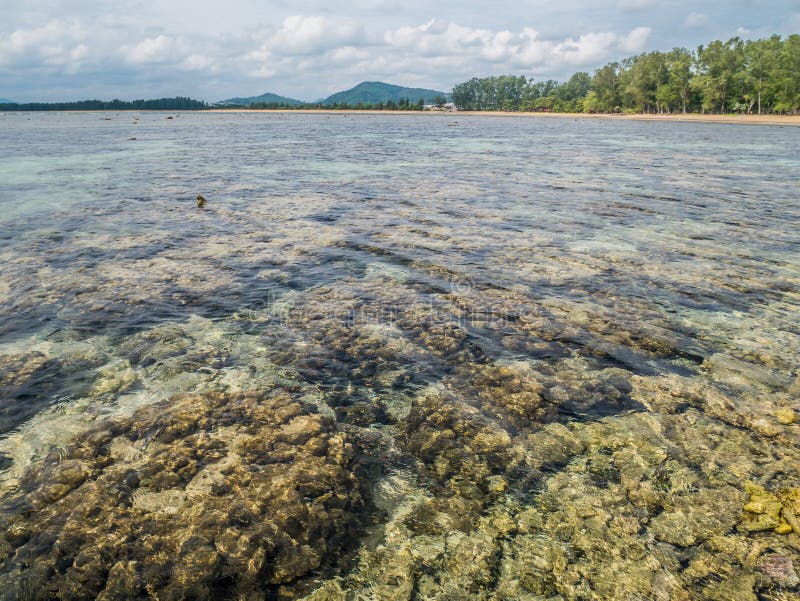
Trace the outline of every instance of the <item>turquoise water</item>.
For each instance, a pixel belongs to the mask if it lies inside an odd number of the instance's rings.
[[[794,411],[800,410],[800,137],[795,127],[492,117],[189,113],[0,114],[0,507],[5,525],[0,551],[0,579],[10,598],[485,599],[787,599],[799,593],[800,441]]]

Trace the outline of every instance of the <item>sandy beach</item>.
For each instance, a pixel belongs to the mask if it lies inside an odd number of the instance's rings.
[[[677,121],[736,124],[785,125],[800,125],[800,116],[768,115],[712,115],[690,114],[638,114],[632,115],[610,114],[519,112],[493,111],[462,111],[452,112],[430,111],[352,110],[329,110],[319,109],[297,110],[243,109],[210,109],[204,112],[274,113],[328,114],[335,115],[390,115],[405,116],[422,115],[433,117],[454,119],[473,116],[492,117],[557,118],[623,120],[644,121]]]

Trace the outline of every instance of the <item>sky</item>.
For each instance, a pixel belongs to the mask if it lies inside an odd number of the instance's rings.
[[[366,80],[447,91],[455,84],[475,76],[521,74],[538,79],[564,79],[577,71],[592,71],[608,62],[650,50],[667,50],[676,46],[694,47],[715,39],[752,38],[800,33],[800,0],[599,0],[497,0],[490,2],[471,0],[350,0],[344,3],[316,0],[130,0],[126,2],[98,0],[0,0],[0,97],[20,102],[187,96],[209,101],[272,92],[305,100],[318,99]]]

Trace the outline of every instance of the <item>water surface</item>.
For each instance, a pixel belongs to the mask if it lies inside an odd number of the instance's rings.
[[[800,540],[792,530],[793,506],[800,517],[800,439],[790,411],[800,409],[800,139],[795,128],[746,125],[485,117],[132,112],[0,114],[0,507],[5,522],[0,580],[11,598],[526,599],[786,599],[797,593]],[[752,500],[769,506],[762,514],[743,510]],[[197,193],[209,199],[203,210],[194,206]]]

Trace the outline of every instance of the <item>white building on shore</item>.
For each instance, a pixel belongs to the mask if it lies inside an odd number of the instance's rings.
[[[440,106],[433,104],[427,104],[423,107],[425,111],[433,111],[454,112],[458,110],[454,103],[450,102],[451,103],[446,103],[440,107]]]

